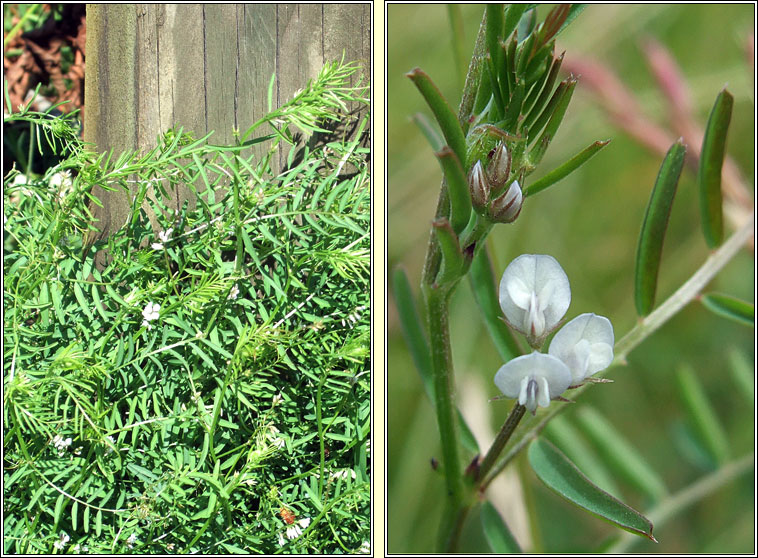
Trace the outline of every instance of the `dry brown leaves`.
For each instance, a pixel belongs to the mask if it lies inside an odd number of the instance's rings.
[[[62,18],[58,22],[51,16],[41,28],[25,33],[15,35],[5,49],[4,56],[4,68],[12,110],[16,110],[27,101],[29,95],[39,83],[52,86],[54,92],[45,98],[52,104],[64,101],[71,101],[58,108],[67,113],[78,108],[82,111],[80,117],[83,121],[85,62],[85,4],[65,4],[62,9]],[[64,74],[62,60],[62,51],[63,47],[70,47],[73,55],[73,61]],[[18,16],[13,16],[13,23],[18,22]],[[65,80],[71,80],[68,88]],[[50,5],[45,5],[46,10],[50,10]],[[40,111],[41,107],[32,107]]]

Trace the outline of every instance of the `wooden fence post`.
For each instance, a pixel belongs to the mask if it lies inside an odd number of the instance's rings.
[[[178,125],[198,138],[213,130],[213,144],[232,144],[234,127],[243,132],[267,111],[267,91],[272,74],[277,75],[274,87],[274,108],[284,102],[316,75],[326,62],[342,59],[361,62],[365,78],[370,76],[371,5],[367,4],[130,4],[87,4],[87,62],[85,92],[85,140],[95,145],[99,152],[114,150],[115,157],[124,150],[148,150],[155,146],[156,136]],[[99,188],[94,192],[105,207],[92,207],[101,238],[123,225],[129,210],[130,198],[122,191],[106,191]],[[180,207],[189,192],[174,192],[176,208]]]

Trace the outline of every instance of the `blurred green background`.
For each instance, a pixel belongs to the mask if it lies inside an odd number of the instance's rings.
[[[581,78],[564,122],[531,182],[596,140],[612,138],[612,143],[569,178],[528,200],[515,224],[496,226],[488,241],[497,279],[511,259],[523,253],[550,253],[561,263],[571,281],[572,301],[566,319],[588,311],[610,317],[618,340],[636,324],[633,297],[634,254],[642,218],[662,157],[639,145],[611,123]],[[725,431],[731,460],[754,451],[754,400],[738,391],[731,371],[738,360],[753,379],[755,331],[713,315],[695,301],[630,354],[629,364],[610,373],[615,382],[590,389],[559,419],[574,427],[577,409],[592,405],[621,433],[675,494],[715,467],[692,432],[677,387],[675,371],[683,363],[692,367]],[[754,70],[745,47],[754,31],[754,5],[590,5],[558,38],[555,51],[567,50],[566,58],[589,57],[608,66],[633,91],[648,118],[668,126],[666,105],[645,60],[641,44],[651,36],[670,50],[689,84],[697,121],[703,127],[718,92],[727,84],[735,100],[728,147],[754,197]],[[457,111],[461,89],[455,69],[447,8],[443,5],[395,5],[388,5],[388,272],[401,265],[408,275],[416,295],[441,178],[440,166],[411,118],[417,111],[432,116],[405,73],[417,66],[427,72]],[[388,304],[388,552],[432,552],[442,506],[443,479],[430,468],[430,458],[440,456],[436,420],[402,338],[392,293]],[[695,504],[654,532],[661,544],[638,540],[632,552],[710,553],[754,552],[754,484],[752,471]],[[511,407],[511,401],[487,401],[498,394],[492,379],[501,362],[479,316],[467,282],[462,282],[451,302],[451,334],[459,406],[486,449]],[[496,501],[525,501],[533,531],[542,542],[531,550],[550,552],[590,552],[622,531],[561,501],[536,480],[522,456],[512,465],[526,482],[504,482],[487,493]],[[662,302],[688,278],[709,255],[701,232],[694,172],[685,168],[671,216],[659,278],[657,302]],[[754,254],[746,248],[707,288],[754,301]],[[653,504],[609,468],[604,472],[614,479],[616,496],[644,513]],[[468,63],[484,6],[462,5]],[[487,552],[473,532],[463,550]],[[515,511],[509,526],[524,540],[521,521]],[[552,5],[538,7],[541,20]],[[587,443],[591,461],[597,448]]]

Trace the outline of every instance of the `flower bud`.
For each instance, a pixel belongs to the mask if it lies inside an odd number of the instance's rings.
[[[488,209],[488,215],[491,221],[501,223],[509,223],[514,221],[518,216],[521,210],[523,202],[523,195],[518,181],[514,180],[506,192],[496,199],[492,201]]]
[[[473,208],[479,213],[483,213],[489,200],[490,190],[490,186],[483,171],[481,161],[477,161],[472,167],[468,175],[468,184]]]
[[[511,164],[511,155],[503,142],[498,147],[493,150],[489,164],[486,171],[486,178],[493,189],[497,191],[504,186],[510,174]]]

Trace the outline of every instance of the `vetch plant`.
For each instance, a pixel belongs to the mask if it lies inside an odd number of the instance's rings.
[[[660,165],[638,239],[636,258],[627,264],[635,279],[627,300],[634,300],[639,320],[626,334],[617,339],[618,320],[600,306],[580,309],[579,315],[565,321],[573,296],[568,276],[553,256],[527,253],[519,255],[506,266],[498,287],[494,279],[493,248],[497,239],[518,254],[522,224],[532,219],[548,232],[542,239],[559,245],[558,235],[550,230],[551,214],[532,214],[532,198],[567,177],[608,145],[610,140],[594,142],[534,181],[529,176],[538,169],[559,131],[578,81],[571,75],[559,81],[564,54],[556,55],[555,38],[579,15],[583,7],[564,5],[550,9],[542,20],[533,5],[486,5],[457,114],[427,73],[417,67],[407,74],[427,105],[436,123],[419,114],[413,119],[433,148],[443,178],[423,266],[419,302],[403,269],[394,271],[393,291],[405,340],[435,412],[440,450],[431,463],[443,484],[436,552],[483,551],[485,542],[491,552],[511,553],[523,551],[502,515],[523,505],[514,491],[504,500],[493,492],[500,474],[526,449],[525,461],[543,484],[573,504],[636,536],[655,542],[654,527],[682,509],[680,504],[703,496],[699,489],[686,487],[674,495],[629,442],[585,402],[584,393],[592,384],[610,382],[603,376],[627,362],[628,355],[699,294],[752,235],[752,217],[720,245],[717,228],[721,226],[718,176],[732,104],[721,95],[713,111],[702,152],[707,159],[699,172],[707,243],[716,249],[696,273],[663,303],[655,302],[664,239],[687,150],[683,141],[674,142]],[[450,308],[463,278],[467,279],[492,342],[502,360],[493,381],[503,396],[516,400],[489,447],[483,448],[467,422],[454,368],[453,348],[476,359],[475,349],[457,345],[450,326],[460,332],[478,321],[470,315],[451,317]],[[635,508],[642,504],[650,511],[642,514],[623,502],[610,477],[597,481],[606,466],[593,460],[559,414],[574,408],[582,432],[637,493]],[[725,458],[708,404],[691,381],[692,374],[680,373],[684,401],[714,453]],[[752,328],[753,306],[735,297],[709,297],[706,303]],[[719,487],[748,470],[754,461],[751,453],[702,479]],[[599,248],[600,240],[586,239],[576,257]],[[611,384],[599,390],[610,395],[619,384]],[[453,41],[460,52],[461,35],[455,30]],[[530,510],[529,518],[540,522],[539,511]],[[454,31],[458,8],[450,7]],[[544,521],[563,522],[554,512]],[[525,550],[545,550],[539,541]],[[631,544],[621,536],[616,547]],[[606,182],[614,184],[611,171]]]
[[[343,118],[346,103],[367,104],[365,85],[348,83],[356,66],[331,62],[291,101],[261,117],[234,145],[214,145],[207,136],[198,140],[178,128],[163,134],[148,153],[93,154],[80,142],[65,116],[58,119],[26,111],[5,116],[35,125],[40,138],[64,142],[63,162],[39,176],[22,176],[14,168],[4,177],[3,416],[4,440],[4,552],[21,554],[82,549],[96,554],[133,553],[329,553],[357,551],[370,536],[370,280],[370,166],[365,142],[369,116],[358,116],[354,139],[328,138],[301,154],[291,142],[295,127],[306,133],[320,130],[323,119]],[[135,189],[127,222],[105,239],[86,243],[85,234],[94,230],[88,203],[96,203],[93,186]],[[170,192],[189,187],[197,203],[173,208]],[[298,518],[291,532],[278,513],[283,500]],[[257,126],[269,126],[272,133],[251,141],[242,139]],[[267,141],[268,152],[260,159],[251,154],[249,146]],[[289,164],[281,171],[271,163],[283,149]],[[71,186],[52,178],[70,170]]]

